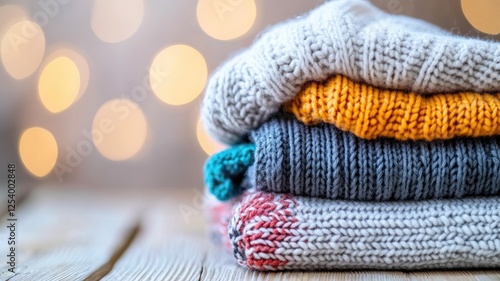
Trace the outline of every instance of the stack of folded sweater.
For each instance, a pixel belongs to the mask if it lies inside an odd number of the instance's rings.
[[[270,28],[249,48],[233,57],[216,71],[209,82],[202,108],[202,118],[209,132],[218,139],[234,146],[211,157],[205,165],[205,180],[210,193],[223,202],[212,204],[212,228],[222,243],[231,249],[239,264],[258,270],[309,269],[411,269],[500,267],[500,44],[452,35],[430,24],[403,16],[388,15],[362,0],[339,0],[326,3],[308,14]]]

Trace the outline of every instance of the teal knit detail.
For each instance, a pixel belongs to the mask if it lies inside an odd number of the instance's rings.
[[[235,196],[239,195],[242,191],[240,185],[247,170],[254,162],[255,144],[240,144],[218,153],[209,158],[205,164],[204,173],[205,182],[211,194],[212,194],[218,199],[222,201],[228,200]]]

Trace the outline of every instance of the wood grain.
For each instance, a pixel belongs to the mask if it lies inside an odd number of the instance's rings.
[[[201,210],[195,209],[199,211],[196,216],[187,218],[183,216],[180,210],[181,205],[194,208],[200,206],[194,206],[192,198],[195,194],[189,195],[185,193],[173,197],[169,195],[150,204],[148,209],[143,212],[141,232],[137,238],[108,275],[102,279],[107,281],[122,280],[132,281],[151,280],[199,280],[207,243],[204,233],[204,223]]]
[[[2,261],[0,279],[21,280],[81,280],[107,261],[121,240],[129,227],[134,214],[133,202],[119,202],[128,200],[114,199],[108,194],[66,189],[40,189],[34,191],[17,212],[17,264],[15,277],[8,271],[6,264]],[[0,241],[1,253],[6,253],[7,229],[3,226],[0,230]]]
[[[490,270],[483,271],[479,270],[472,271],[441,271],[419,272],[409,273],[410,280],[427,280],[460,281],[496,281],[500,280],[500,271]]]
[[[140,230],[140,223],[137,223],[129,232],[125,238],[124,238],[123,242],[115,251],[111,256],[107,262],[105,263],[86,278],[85,277],[84,281],[95,281],[100,280],[108,274],[113,268],[116,263],[134,240]]]

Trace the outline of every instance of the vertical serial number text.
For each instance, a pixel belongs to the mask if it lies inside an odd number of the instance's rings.
[[[16,225],[17,221],[16,214],[16,181],[15,164],[11,163],[8,166],[8,187],[7,204],[8,208],[7,219],[8,238],[7,242],[8,246],[7,263],[9,272],[15,273],[16,265]]]

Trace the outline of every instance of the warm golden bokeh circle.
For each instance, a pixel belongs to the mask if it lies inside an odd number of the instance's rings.
[[[196,132],[198,141],[200,146],[205,152],[206,154],[210,156],[214,154],[227,148],[227,146],[220,143],[215,140],[208,135],[201,120],[199,120],[197,124]]]
[[[92,29],[98,38],[107,43],[115,43],[123,41],[132,36],[139,28],[143,20],[144,14],[144,0],[94,0],[92,12],[91,25]]]
[[[493,35],[500,34],[500,0],[461,0],[461,4],[462,10],[465,16],[471,25],[478,30],[484,33]]]
[[[198,23],[205,33],[214,38],[220,40],[229,40],[237,38],[248,32],[255,22],[257,9],[254,0],[199,0],[197,6],[197,15]]]
[[[171,105],[180,105],[188,103],[194,100],[204,89],[208,73],[206,63],[204,57],[195,49],[186,45],[173,45],[162,50],[154,59],[150,69],[150,83],[153,90],[157,97],[164,102]]]
[[[93,121],[92,130],[93,142],[99,152],[105,157],[111,160],[118,161],[129,159],[138,153],[143,146],[147,136],[147,124],[145,116],[139,106],[130,100],[126,99],[113,99],[103,104],[96,113]]]
[[[43,58],[45,51],[45,37],[43,32],[39,25],[31,21],[23,20],[14,24],[7,30],[3,36],[0,49],[3,65],[10,76],[17,80],[26,78],[35,72],[38,68]]]
[[[19,146],[19,154],[22,162],[28,171],[34,175],[40,177],[47,175],[53,168],[55,166],[58,154],[58,148],[57,143],[53,135],[46,129],[38,127],[33,127],[24,131],[20,137]]]
[[[89,82],[89,66],[87,60],[78,52],[74,49],[68,44],[64,43],[59,45],[59,47],[53,51],[48,55],[46,57],[42,63],[41,69],[45,69],[45,67],[55,59],[61,57],[66,57],[70,59],[76,66],[78,70],[79,75],[80,85],[79,90],[75,102],[81,97],[86,90]]]
[[[80,88],[80,75],[77,65],[69,58],[64,56],[55,58],[46,65],[39,78],[38,88],[39,96],[43,104],[50,112],[55,113],[60,112],[70,107],[77,98]]]

